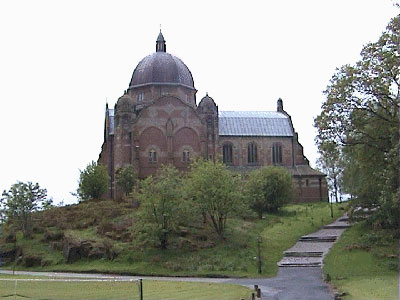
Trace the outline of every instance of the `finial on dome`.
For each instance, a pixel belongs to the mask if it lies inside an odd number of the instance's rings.
[[[157,39],[156,44],[156,52],[166,52],[166,42],[161,31],[161,27],[160,30],[160,32]]]
[[[208,97],[208,92],[206,92],[206,96]]]

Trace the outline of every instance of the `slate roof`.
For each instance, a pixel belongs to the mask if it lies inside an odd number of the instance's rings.
[[[258,111],[219,111],[219,136],[272,136],[289,137],[293,136],[293,132],[290,120],[288,116],[280,112]]]

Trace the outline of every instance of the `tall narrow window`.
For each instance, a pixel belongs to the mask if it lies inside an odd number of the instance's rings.
[[[184,150],[183,152],[182,161],[186,163],[189,163],[190,161],[190,154],[189,150]]]
[[[139,102],[143,101],[144,97],[144,93],[143,92],[139,92],[137,98],[138,96],[138,100]]]
[[[212,116],[208,115],[210,116],[207,116],[207,126],[210,127],[212,126],[212,122],[213,122]]]
[[[223,147],[223,163],[227,164],[231,164],[233,163],[232,154],[232,145],[230,144],[224,144]]]
[[[152,163],[156,163],[157,161],[157,152],[153,149],[152,148],[149,152],[149,162]]]
[[[254,143],[249,143],[248,146],[248,163],[251,164],[256,164],[258,162],[257,155],[257,145]]]
[[[281,145],[275,144],[274,144],[272,148],[272,158],[273,164],[281,164],[282,162],[282,149]]]

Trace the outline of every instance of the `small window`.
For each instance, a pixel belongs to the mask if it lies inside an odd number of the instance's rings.
[[[255,143],[252,143],[248,144],[248,164],[256,164],[258,162],[257,153],[257,145]]]
[[[233,163],[232,154],[232,145],[230,144],[224,144],[223,147],[223,163],[227,164],[231,164]]]
[[[153,149],[149,151],[149,162],[152,163],[156,163],[157,161],[157,152]]]
[[[182,161],[186,163],[189,163],[190,161],[190,154],[189,150],[184,150],[183,152]]]
[[[210,128],[212,126],[212,122],[213,122],[212,116],[208,116],[207,119],[207,124]]]
[[[272,148],[272,158],[273,164],[281,164],[282,162],[282,149],[281,145],[275,144],[274,144]]]
[[[143,101],[144,99],[144,93],[143,92],[139,92],[137,97],[139,102]]]
[[[306,179],[306,185],[308,188],[309,184],[309,179]]]

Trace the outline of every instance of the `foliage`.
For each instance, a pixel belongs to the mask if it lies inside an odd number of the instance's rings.
[[[317,165],[323,172],[327,174],[327,179],[330,190],[332,190],[337,204],[338,200],[338,196],[342,191],[341,185],[342,181],[343,163],[341,159],[340,148],[330,141],[319,141],[319,152],[320,156],[317,161]]]
[[[30,237],[31,233],[31,213],[40,209],[48,207],[51,205],[52,199],[47,199],[47,190],[40,188],[38,183],[34,184],[31,182],[23,183],[25,182],[17,182],[11,186],[8,192],[4,190],[0,202],[0,206],[5,218],[8,220],[15,220],[21,227],[25,237]]]
[[[77,195],[80,200],[97,199],[101,197],[107,191],[109,182],[109,178],[106,167],[97,163],[93,161],[87,165],[87,166],[84,170],[80,170],[79,186],[77,190]]]
[[[331,221],[329,203],[299,204],[290,204],[261,220],[254,218],[244,220],[241,218],[231,217],[225,232],[226,240],[218,243],[218,237],[211,226],[202,226],[201,221],[190,215],[185,220],[181,220],[176,232],[170,232],[167,250],[146,246],[144,250],[137,247],[135,229],[141,217],[141,207],[133,209],[130,201],[115,202],[111,198],[100,201],[91,200],[63,207],[56,207],[50,210],[35,212],[32,219],[33,234],[31,239],[24,239],[19,235],[17,244],[23,254],[40,257],[47,265],[31,267],[30,270],[53,271],[95,272],[121,274],[165,275],[215,277],[225,276],[246,277],[257,276],[257,264],[253,257],[257,255],[257,237],[262,236],[261,248],[263,260],[263,277],[275,277],[278,270],[277,262],[282,258],[282,252],[292,246],[302,235],[315,231]],[[48,233],[61,233],[69,237],[101,246],[106,241],[112,244],[118,255],[112,261],[105,259],[82,259],[68,265],[63,256],[63,239],[55,240]],[[3,238],[0,242],[2,247],[3,263],[5,263],[5,247],[11,251],[14,247],[12,242],[3,243]],[[334,219],[343,213],[339,205],[334,204]],[[2,226],[4,238],[12,233],[12,227]],[[16,266],[16,270],[25,270],[24,259]],[[8,263],[5,268],[12,269],[12,264]],[[159,241],[156,236],[154,241],[159,245]]]
[[[153,242],[157,242],[162,249],[166,249],[170,233],[175,230],[179,222],[185,217],[183,212],[184,200],[181,195],[183,186],[182,181],[182,177],[177,169],[170,165],[163,165],[157,172],[156,177],[150,176],[141,182],[139,191],[137,197],[141,204],[141,209],[140,222],[135,225],[136,232],[139,238],[142,238],[144,243]]]
[[[240,176],[231,172],[226,166],[219,162],[214,162],[206,160],[199,160],[192,163],[188,177],[185,183],[186,191],[188,197],[193,204],[203,216],[205,220],[210,219],[215,231],[221,239],[224,237],[227,219],[234,214],[240,209],[241,205]]]
[[[283,206],[292,200],[294,188],[293,187],[292,176],[286,169],[278,167],[264,167],[253,171],[249,175],[246,184],[245,194],[250,207],[257,212],[260,219],[261,219],[264,212],[275,212]]]
[[[344,192],[349,193],[357,199],[356,204],[369,207],[380,206],[394,197],[398,191],[399,183],[399,120],[398,103],[400,99],[400,79],[399,75],[400,55],[399,46],[400,24],[400,15],[391,20],[386,30],[377,42],[366,44],[361,53],[361,60],[354,65],[343,65],[332,78],[325,92],[327,98],[322,107],[322,111],[315,121],[315,125],[318,130],[317,142],[324,161],[332,161],[327,165],[340,166],[343,170],[341,184]],[[332,151],[327,151],[323,148],[327,145],[332,146]]]
[[[122,189],[125,194],[125,196],[127,196],[132,192],[137,180],[138,176],[138,175],[133,169],[131,166],[125,166],[127,167],[122,167],[117,170],[116,173],[116,178],[115,176],[117,186],[118,186]]]

